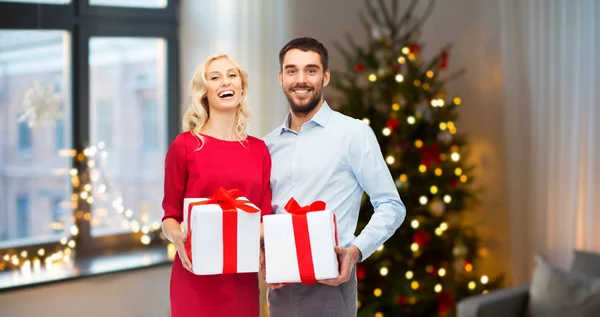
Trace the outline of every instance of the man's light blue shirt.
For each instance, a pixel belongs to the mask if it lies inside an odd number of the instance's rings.
[[[271,184],[273,196],[272,205],[275,213],[285,213],[284,207],[292,196],[303,206],[318,200],[325,201],[328,210],[335,212],[337,218],[340,245],[347,247],[353,244],[362,252],[362,261],[369,256],[392,235],[405,219],[406,209],[400,198],[389,170],[384,160],[377,140],[370,126],[360,120],[352,118],[332,110],[325,101],[311,120],[303,124],[298,134],[289,128],[290,113],[283,124],[264,137],[272,158]],[[367,225],[358,236],[354,236],[358,220],[361,199],[363,192],[367,192],[374,207],[374,213]]]

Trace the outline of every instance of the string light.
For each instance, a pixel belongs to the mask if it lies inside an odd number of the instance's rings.
[[[419,201],[421,204],[422,205],[426,205],[428,201],[428,198],[425,196],[421,196],[419,199]]]
[[[453,98],[453,103],[457,105],[460,105],[462,103],[461,98],[457,97]]]
[[[434,290],[436,293],[440,293],[442,290],[443,289],[441,284],[437,284],[436,286],[435,284]]]
[[[432,70],[428,70],[426,73],[426,76],[429,78],[433,78],[434,76],[434,72]]]
[[[412,271],[407,271],[405,275],[406,279],[411,280],[414,276],[414,275]]]
[[[370,125],[370,120],[367,118],[363,118],[362,121],[368,125]]]
[[[400,83],[401,82],[405,81],[404,80],[404,76],[402,74],[398,74],[395,76],[395,80]]]
[[[480,280],[482,285],[483,283],[484,285],[488,283],[489,281],[489,280],[488,276],[484,275],[483,275]]]
[[[422,173],[425,173],[427,171],[427,167],[425,165],[421,164],[419,167],[419,171]]]
[[[380,297],[382,294],[382,290],[378,288],[374,290],[374,294],[376,297]]]
[[[388,157],[387,155],[386,161],[388,165],[393,165],[395,161],[395,158],[393,156],[389,155]]]
[[[386,127],[384,129],[383,127],[382,133],[384,136],[388,136],[392,133],[391,132],[390,128]]]
[[[459,161],[460,157],[461,156],[457,153],[455,152],[451,154],[451,159],[456,162]]]
[[[439,98],[435,98],[437,99],[432,99],[430,103],[432,107],[443,107],[445,104],[444,100]]]
[[[450,195],[445,195],[443,199],[446,204],[449,204],[452,200],[452,199]]]
[[[473,265],[471,263],[467,263],[465,266],[465,271],[467,272],[471,272],[473,269]]]
[[[407,47],[403,47],[401,51],[402,51],[402,53],[406,55],[410,53],[410,49]]]
[[[419,284],[418,281],[414,281],[411,283],[411,287],[413,290],[417,290],[419,288]]]
[[[440,130],[444,131],[445,130],[447,129],[447,124],[445,122],[441,122],[439,125]]]
[[[476,283],[473,281],[472,281],[468,283],[468,287],[470,290],[474,290],[476,287]]]
[[[383,251],[384,247],[383,243],[381,246],[377,248],[377,252],[378,250],[379,252]]]
[[[415,147],[420,148],[423,146],[423,141],[421,140],[416,140],[415,143]]]
[[[377,80],[377,76],[375,74],[371,74],[368,76],[368,80],[371,82],[375,82]]]
[[[411,249],[413,252],[417,252],[419,249],[419,245],[416,243],[412,243],[411,245]]]
[[[394,103],[392,106],[392,110],[397,111],[400,109],[400,105],[398,103]]]
[[[437,186],[431,186],[430,191],[432,194],[436,194],[438,191],[438,190]]]
[[[51,269],[53,266],[71,263],[71,257],[76,246],[76,242],[74,238],[80,233],[78,226],[74,223],[75,219],[83,219],[87,221],[92,221],[90,212],[84,212],[79,209],[80,198],[86,203],[91,205],[94,201],[92,190],[94,186],[90,183],[81,184],[79,172],[75,167],[68,170],[68,174],[71,178],[71,184],[74,190],[71,196],[71,201],[67,206],[73,211],[73,215],[68,220],[74,222],[68,224],[54,223],[51,224],[52,228],[57,229],[68,228],[67,235],[60,238],[59,243],[61,248],[53,252],[41,248],[35,253],[30,255],[26,250],[14,250],[12,254],[5,254],[2,259],[15,267],[19,267],[24,271],[29,271],[33,266],[34,270],[41,270],[41,264],[43,260],[46,269]],[[89,175],[89,179],[93,182],[103,179],[96,167],[105,165],[108,155],[105,151],[101,151],[105,146],[103,142],[99,142],[97,146],[91,146],[78,153],[76,150],[61,150],[59,154],[68,157],[73,157],[78,161],[90,168]],[[144,245],[150,244],[152,240],[150,234],[160,230],[160,224],[156,221],[152,226],[144,225],[143,228],[144,233],[139,241]],[[133,218],[133,211],[130,209],[125,209],[122,203],[122,198],[119,197],[113,201],[113,206],[119,214],[124,213],[127,218]],[[131,223],[131,231],[135,232],[140,230],[138,221],[134,220]],[[105,194],[107,190],[106,184],[100,184],[97,186],[99,194]],[[98,155],[100,156],[100,164],[93,158]],[[0,267],[0,271],[6,269],[5,265]],[[23,260],[19,259],[15,254],[19,254]],[[149,219],[145,217],[145,224]],[[42,257],[47,256],[42,259],[37,257]]]
[[[384,267],[383,266],[380,270],[380,275],[383,276],[387,276],[388,274],[388,268]]]
[[[416,120],[414,116],[410,116],[407,118],[407,122],[412,125],[413,124],[417,121]]]
[[[444,277],[446,274],[446,270],[444,268],[440,268],[438,271],[438,275],[441,277]]]
[[[398,59],[398,63],[403,64],[406,62],[406,58],[404,56],[400,56]]]
[[[441,168],[436,168],[435,171],[434,170],[436,176],[441,176],[442,174],[443,173]]]
[[[419,226],[419,221],[415,219],[416,220],[411,221],[411,226],[413,229],[417,229]]]

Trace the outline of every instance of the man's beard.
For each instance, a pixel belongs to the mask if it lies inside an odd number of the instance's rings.
[[[322,96],[322,89],[323,88],[319,89],[313,88],[314,94],[312,98],[308,100],[308,104],[299,105],[294,102],[293,91],[290,90],[285,92],[286,99],[287,99],[293,113],[297,115],[307,115],[316,108],[321,100]],[[305,86],[297,86],[291,89],[312,88]]]

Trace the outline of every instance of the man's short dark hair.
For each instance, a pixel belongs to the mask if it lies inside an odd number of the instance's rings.
[[[305,52],[312,51],[318,53],[320,56],[323,67],[323,71],[328,70],[328,52],[324,45],[315,39],[308,37],[302,37],[294,39],[289,42],[283,47],[279,53],[280,70],[284,69],[283,68],[283,61],[286,53],[293,49],[297,49],[301,50]]]

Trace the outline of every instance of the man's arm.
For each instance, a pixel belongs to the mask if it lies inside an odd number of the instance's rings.
[[[368,125],[360,122],[360,128],[355,131],[350,141],[350,149],[349,158],[351,167],[360,185],[369,196],[373,206],[374,212],[365,228],[360,233],[351,244],[359,249],[362,255],[359,261],[363,261],[388,239],[392,236],[405,219],[406,209],[400,198],[396,187],[388,167],[383,157],[381,150],[374,133]]]

